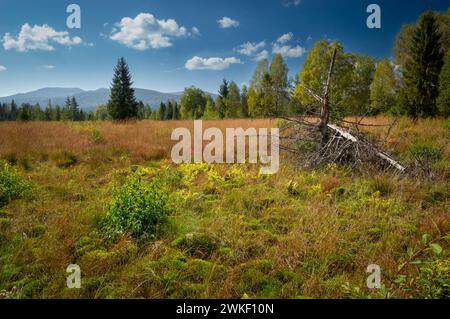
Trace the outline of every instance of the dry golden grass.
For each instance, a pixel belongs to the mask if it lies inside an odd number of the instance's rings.
[[[0,124],[0,156],[13,159],[22,159],[26,158],[47,156],[52,152],[65,150],[70,152],[79,153],[86,149],[90,146],[89,137],[85,134],[81,134],[75,130],[72,125],[67,123],[47,122],[31,122],[27,123],[15,122],[5,122]]]
[[[171,149],[175,142],[170,139],[171,133],[175,128],[185,127],[193,131],[193,121],[143,121],[139,122],[120,123],[104,122],[70,123],[54,122],[31,122],[27,123],[13,122],[0,122],[0,157],[16,160],[28,158],[46,158],[53,153],[66,151],[78,155],[85,153],[91,148],[107,149],[126,153],[134,162],[169,158]],[[415,139],[434,144],[444,145],[443,149],[445,157],[450,157],[450,145],[441,119],[421,119],[416,122],[406,118],[401,118],[391,132],[388,144],[399,152],[404,152]],[[227,128],[267,128],[276,126],[276,121],[268,119],[240,119],[232,120],[203,121],[203,128],[217,127],[223,130]],[[363,124],[385,125],[391,123],[392,119],[380,116],[367,118],[362,121]],[[379,138],[384,137],[388,128],[378,127],[368,127],[364,129]]]
[[[40,158],[46,158],[52,154],[65,151],[80,156],[94,147],[98,152],[107,151],[124,152],[135,162],[150,160],[157,160],[170,157],[170,151],[175,142],[171,140],[171,133],[175,128],[185,127],[193,131],[193,121],[143,121],[139,122],[120,123],[104,122],[82,123],[42,122],[31,122],[27,123],[13,122],[6,122],[0,123],[0,157],[8,159],[17,160]],[[275,121],[269,120],[251,120],[243,119],[240,120],[203,121],[203,129],[214,127],[224,130],[229,127],[237,128],[241,127],[245,129],[251,127],[258,128],[273,127]]]

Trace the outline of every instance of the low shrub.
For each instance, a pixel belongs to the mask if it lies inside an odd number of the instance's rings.
[[[5,205],[12,200],[19,199],[25,196],[30,193],[31,189],[31,183],[27,181],[20,177],[16,169],[6,162],[1,161],[0,164],[0,207]]]
[[[113,187],[113,197],[109,207],[105,223],[108,236],[114,238],[120,235],[129,235],[135,238],[144,239],[154,238],[156,236],[160,226],[164,223],[169,212],[168,203],[168,195],[165,189],[161,185],[158,179],[154,178],[150,181],[143,181],[143,173],[139,169],[125,178],[124,183],[120,186]]]
[[[441,246],[439,242],[443,243],[450,242],[450,236],[448,235],[438,239],[432,240],[430,234],[423,234],[422,239],[423,246],[417,252],[412,248],[408,248],[407,252],[408,256],[408,261],[400,265],[398,269],[400,273],[394,281],[396,287],[407,293],[415,298],[428,299],[450,299],[450,261],[448,251]],[[417,270],[412,273],[401,274],[402,270],[414,268]]]

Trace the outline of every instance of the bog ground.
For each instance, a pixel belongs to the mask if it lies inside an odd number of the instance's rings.
[[[170,134],[175,127],[192,127],[192,121],[145,121],[125,124],[101,123],[0,123],[0,298],[310,298],[394,297],[399,298],[450,298],[449,213],[450,121],[437,119],[413,121],[405,118],[398,122],[388,143],[395,157],[412,168],[418,163],[427,164],[427,170],[406,176],[399,176],[390,171],[368,170],[363,172],[331,165],[312,170],[299,167],[293,157],[282,156],[280,173],[270,176],[259,175],[258,165],[241,165],[172,164],[169,157],[171,148]],[[204,121],[204,127],[271,127],[279,123],[269,120]],[[373,290],[366,288],[366,267],[376,263],[382,267],[382,288]],[[67,289],[66,284],[66,266],[78,263],[82,272],[81,289]],[[385,118],[370,118],[371,123],[383,122]],[[381,135],[381,131],[372,127],[370,134]]]

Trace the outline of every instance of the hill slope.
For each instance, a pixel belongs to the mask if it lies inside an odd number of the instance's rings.
[[[110,89],[102,88],[95,90],[87,91],[77,88],[44,88],[32,92],[22,93],[0,98],[0,103],[8,103],[14,100],[19,106],[23,103],[37,104],[38,103],[42,106],[46,106],[50,100],[53,105],[58,105],[62,106],[67,96],[75,96],[80,106],[84,110],[93,110],[98,105],[108,103]],[[180,97],[182,93],[165,93],[153,90],[136,88],[135,91],[136,99],[150,105],[153,108],[157,107],[161,102],[165,102],[168,100],[174,100],[179,101]],[[210,95],[213,97],[216,95],[212,94]]]

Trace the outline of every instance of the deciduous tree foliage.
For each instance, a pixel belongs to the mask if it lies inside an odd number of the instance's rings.
[[[348,96],[347,96],[345,104],[347,113],[360,115],[373,113],[370,107],[370,91],[375,72],[375,62],[373,58],[366,55],[355,54],[353,57],[353,61],[352,84],[349,88]]]
[[[353,70],[354,64],[354,57],[350,54],[345,53],[342,45],[335,41],[331,43],[326,40],[318,41],[307,57],[304,66],[299,75],[300,80],[294,92],[294,96],[305,108],[318,108],[318,102],[306,92],[303,87],[307,87],[319,95],[323,94],[329,66],[334,49],[338,50],[333,76],[330,99],[332,107],[332,111],[340,113],[345,110],[347,99],[350,95],[350,89],[352,85]],[[336,114],[331,115],[336,117]]]
[[[259,61],[253,75],[250,87],[247,94],[247,104],[243,107],[248,109],[248,115],[254,117],[265,117],[281,115],[286,113],[289,101],[288,82],[288,69],[281,55],[276,53],[269,67],[268,59],[265,59]]]
[[[264,107],[262,103],[262,100],[266,92],[264,91],[267,89],[267,85],[264,85],[264,81],[266,81],[270,78],[269,73],[269,63],[267,59],[263,59],[258,62],[256,69],[253,74],[249,90],[247,100],[249,116],[254,117],[260,117],[264,115]]]
[[[264,78],[265,75],[269,73],[269,63],[267,59],[263,59],[258,62],[258,63],[256,68],[253,74],[250,85],[253,89],[257,91],[261,89],[262,82]]]
[[[231,82],[229,86],[229,92],[228,97],[225,101],[226,108],[225,117],[230,118],[238,118],[240,113],[241,103],[240,89],[239,88],[235,82]]]
[[[384,59],[377,63],[376,69],[370,91],[371,111],[372,114],[376,114],[381,112],[385,112],[395,104],[396,90],[396,80],[394,70],[391,64],[388,59]]]
[[[206,93],[201,90],[200,88],[190,87],[185,89],[180,101],[181,107],[181,115],[183,119],[200,119],[203,115],[205,111],[208,100],[211,100],[211,97]]]
[[[271,63],[269,72],[272,89],[274,104],[275,114],[283,114],[286,112],[288,101],[288,68],[281,54],[277,53],[274,57]]]
[[[206,106],[205,112],[203,116],[203,119],[208,120],[216,120],[221,118],[218,112],[217,112],[215,103],[211,100],[213,99],[208,99]]]

